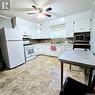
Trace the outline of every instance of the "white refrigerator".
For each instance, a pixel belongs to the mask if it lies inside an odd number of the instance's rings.
[[[25,61],[24,50],[22,37],[21,32],[20,33],[17,29],[7,28],[6,29],[2,28],[0,31],[1,46],[2,53],[4,62],[6,66],[6,67],[10,69],[20,65],[24,63]]]

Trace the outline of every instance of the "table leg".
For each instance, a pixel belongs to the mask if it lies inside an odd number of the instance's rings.
[[[88,82],[88,86],[92,86],[91,85],[92,80],[93,68],[90,68],[89,78]]]
[[[71,63],[69,66],[69,70],[71,70]]]
[[[63,62],[61,62],[61,88],[62,90],[63,82]]]

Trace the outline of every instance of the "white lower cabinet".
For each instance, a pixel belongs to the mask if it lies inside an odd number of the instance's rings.
[[[38,56],[41,52],[41,50],[40,45],[36,44],[35,47],[35,51]]]
[[[45,44],[37,44],[35,45],[36,53],[37,55],[42,54],[48,54],[49,52],[49,45]]]
[[[43,44],[45,43],[41,44],[37,44],[35,45],[35,49],[36,55],[40,55],[41,54],[45,55],[58,57],[59,55],[63,54],[65,50],[69,49],[73,49],[73,44],[65,43],[61,45],[53,44],[49,44],[47,43]],[[51,46],[55,46],[56,48],[56,50],[51,50]]]
[[[63,49],[64,45],[60,45],[62,46],[56,44],[52,45],[54,44],[36,44],[35,47],[36,54],[39,55],[41,54],[51,56],[56,56],[56,57],[63,53],[64,51],[64,47]],[[52,50],[51,47],[51,46],[55,46],[56,48],[56,50]]]

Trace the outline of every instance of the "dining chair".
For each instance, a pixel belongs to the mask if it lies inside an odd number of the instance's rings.
[[[68,76],[67,77],[61,90],[59,95],[95,95],[94,89],[95,85],[95,74],[92,81],[92,85],[90,87],[85,84],[82,83]]]

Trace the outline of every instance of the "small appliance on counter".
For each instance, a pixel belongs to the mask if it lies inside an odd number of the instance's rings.
[[[31,39],[31,35],[27,34],[24,34],[23,37],[23,39]]]

